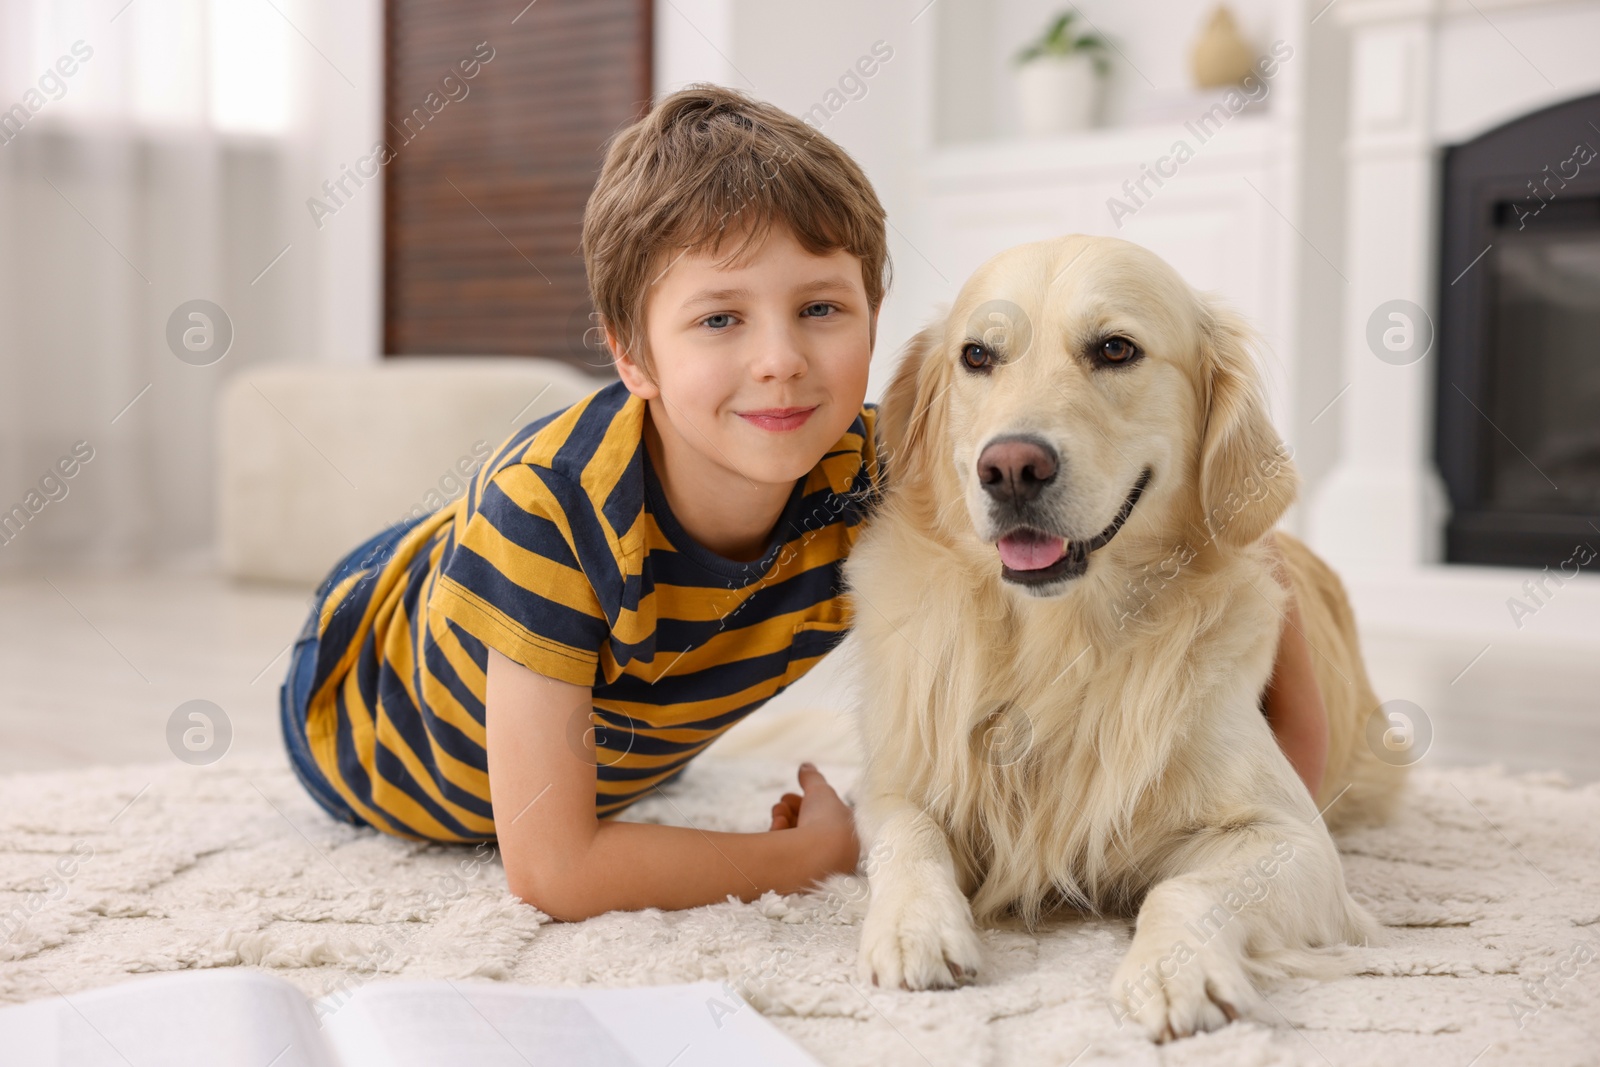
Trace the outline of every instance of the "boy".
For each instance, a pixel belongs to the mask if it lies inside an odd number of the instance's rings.
[[[885,483],[874,438],[877,405],[863,403],[878,314],[889,277],[884,212],[864,174],[833,142],[786,113],[735,91],[701,84],[671,95],[614,139],[584,217],[583,246],[590,287],[621,380],[516,432],[490,457],[461,500],[374,537],[335,567],[296,648],[282,709],[291,762],[310,793],[335,817],[402,836],[449,841],[498,839],[510,891],[558,919],[579,919],[615,909],[674,908],[803,889],[830,874],[855,870],[859,849],[849,809],[811,764],[800,766],[800,792],[778,800],[767,833],[717,833],[607,819],[674,776],[723,731],[798,678],[844,637],[850,618],[839,569]],[[1296,629],[1285,629],[1267,713],[1315,740],[1321,701]]]

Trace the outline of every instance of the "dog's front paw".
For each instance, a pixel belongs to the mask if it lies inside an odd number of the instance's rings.
[[[981,961],[981,946],[972,920],[970,906],[955,886],[919,886],[885,892],[876,887],[864,922],[858,964],[861,980],[883,987],[916,990],[951,988],[974,979]]]
[[[1259,995],[1239,961],[1223,952],[1202,946],[1195,950],[1182,940],[1170,945],[1143,944],[1138,936],[1112,979],[1110,994],[1118,1025],[1129,1019],[1142,1026],[1154,1042],[1164,1042],[1221,1027],[1257,1011]]]

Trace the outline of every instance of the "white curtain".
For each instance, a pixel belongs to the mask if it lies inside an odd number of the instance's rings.
[[[179,561],[204,563],[211,552],[214,503],[214,401],[221,382],[254,364],[282,360],[341,362],[376,360],[380,341],[382,183],[369,181],[318,227],[305,203],[378,139],[383,124],[380,0],[5,0],[0,5],[0,573],[44,565],[123,566]],[[223,310],[178,315],[177,345],[169,343],[169,319],[197,299]],[[215,360],[229,323],[233,334],[226,354]]]

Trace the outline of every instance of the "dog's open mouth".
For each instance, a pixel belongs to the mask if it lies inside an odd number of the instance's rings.
[[[1112,522],[1096,536],[1087,540],[1069,542],[1064,538],[1032,527],[1020,527],[1001,537],[996,543],[1002,563],[1002,578],[1012,582],[1025,585],[1035,585],[1083,575],[1086,571],[1090,554],[1110,541],[1127,520],[1151,477],[1151,470],[1147,467],[1134,485]]]

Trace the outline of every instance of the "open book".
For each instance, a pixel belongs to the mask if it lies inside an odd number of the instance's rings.
[[[761,1064],[816,1067],[816,1063],[727,987],[713,983],[621,989],[547,989],[483,981],[376,981],[349,993],[311,1001],[287,981],[260,972],[231,968],[142,978],[95,991],[51,997],[0,1010],[0,1061],[39,1067],[124,1067],[131,1063],[183,1067],[542,1067],[701,1067]]]

